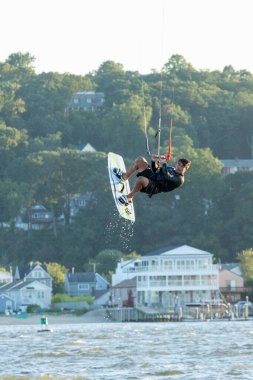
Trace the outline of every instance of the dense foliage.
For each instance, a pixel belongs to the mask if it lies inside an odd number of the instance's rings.
[[[252,224],[253,206],[253,173],[245,172],[225,177],[221,175],[222,164],[220,159],[253,158],[253,76],[247,71],[236,71],[229,65],[222,72],[198,71],[178,55],[172,56],[165,65],[162,73],[153,72],[145,76],[137,72],[125,71],[121,64],[110,61],[102,63],[98,70],[83,76],[54,73],[36,74],[32,66],[34,58],[29,54],[14,53],[0,65],[0,265],[4,266],[31,261],[52,262],[71,268],[91,270],[92,263],[96,263],[102,272],[110,272],[121,255],[134,251],[144,254],[162,247],[188,244],[214,253],[217,259],[228,262],[236,259],[238,252],[252,248],[253,244]],[[162,152],[166,153],[168,137],[168,122],[173,117],[173,145],[172,166],[180,156],[188,158],[193,161],[184,186],[178,191],[149,198],[143,195],[137,195],[135,203],[137,219],[134,225],[118,218],[112,198],[107,174],[107,152],[112,151],[123,155],[128,165],[138,155],[145,155],[145,120],[147,125],[151,150],[155,153],[157,146],[155,135],[161,118],[161,140]],[[23,209],[29,210],[35,204],[41,204],[53,213],[53,222],[50,228],[37,231],[16,229],[14,221]],[[96,91],[105,93],[105,103],[103,108],[94,112],[72,111],[68,107],[72,95],[78,91]],[[86,206],[73,220],[70,214],[70,201],[77,194],[91,194]],[[84,153],[79,150],[89,142],[98,152]]]

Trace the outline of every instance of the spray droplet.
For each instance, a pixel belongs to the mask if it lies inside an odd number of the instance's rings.
[[[111,214],[111,216],[106,226],[105,242],[106,248],[114,248],[115,242],[115,236],[118,237],[117,242],[120,250],[129,252],[133,251],[132,243],[134,235],[134,223],[131,222],[123,218],[119,218],[118,213]]]

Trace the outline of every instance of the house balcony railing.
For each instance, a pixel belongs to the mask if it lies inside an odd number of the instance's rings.
[[[156,266],[149,266],[141,267],[129,268],[123,269],[122,273],[133,273],[140,274],[147,273],[176,274],[181,274],[179,275],[186,274],[203,274],[207,273],[210,274],[214,274],[218,273],[218,268],[216,265],[212,265],[207,267],[201,267],[195,268],[197,267],[185,268],[178,268],[172,267],[174,268],[158,265]]]
[[[145,288],[146,289],[157,288],[161,288],[169,290],[178,289],[182,290],[199,289],[208,289],[210,290],[215,289],[219,289],[218,280],[217,282],[213,281],[196,281],[188,282],[184,283],[180,281],[167,282],[161,281],[151,281],[149,282],[145,281],[143,282],[138,282],[137,287],[137,289]]]
[[[252,292],[252,288],[250,287],[220,287],[220,289],[221,293],[225,294],[238,293],[236,294],[243,293],[248,293]]]
[[[40,217],[30,217],[30,223],[35,224],[40,224],[51,223],[53,222],[53,218],[52,216],[44,217],[46,216],[42,216]]]

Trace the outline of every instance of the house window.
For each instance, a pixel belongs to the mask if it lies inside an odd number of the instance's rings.
[[[150,285],[153,286],[165,286],[166,284],[166,276],[151,276],[150,279]]]
[[[149,266],[149,262],[147,261],[142,261],[142,269],[143,271],[147,271],[147,270]]]
[[[168,276],[168,285],[171,286],[182,286],[182,276]]]
[[[199,286],[200,284],[200,277],[198,276],[193,276],[195,275],[190,276],[186,276],[188,275],[184,276],[184,285],[187,286]]]
[[[225,284],[226,282],[226,287],[233,288],[237,287],[236,286],[236,281],[234,280],[226,280]]]
[[[37,278],[41,278],[42,276],[42,274],[40,270],[36,270],[35,272],[34,270],[34,277]]]
[[[166,260],[165,259],[164,264],[165,269],[172,269],[172,261],[170,260]]]
[[[201,259],[203,260],[199,260],[199,268],[204,268],[202,269],[208,268],[208,260],[206,259]]]
[[[38,291],[37,296],[38,299],[44,299],[44,292],[42,291]]]
[[[185,267],[185,261],[183,260],[177,260],[177,269],[184,269]]]
[[[89,284],[83,284],[85,283],[81,284],[78,284],[78,289],[81,290],[88,290],[89,288]]]
[[[195,265],[193,264],[195,263],[194,260],[186,260],[186,269],[194,269]]]

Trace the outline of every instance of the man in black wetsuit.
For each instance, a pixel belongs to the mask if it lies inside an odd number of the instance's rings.
[[[183,158],[179,159],[176,168],[167,166],[165,156],[161,156],[153,155],[151,158],[151,168],[144,157],[138,157],[129,169],[124,174],[120,169],[114,168],[113,171],[116,177],[121,181],[127,180],[136,171],[138,171],[137,176],[138,177],[132,191],[127,195],[122,195],[118,198],[121,203],[126,205],[130,203],[137,192],[144,192],[150,196],[163,192],[169,192],[181,186],[184,182],[184,174],[189,169],[191,162],[188,160]]]

